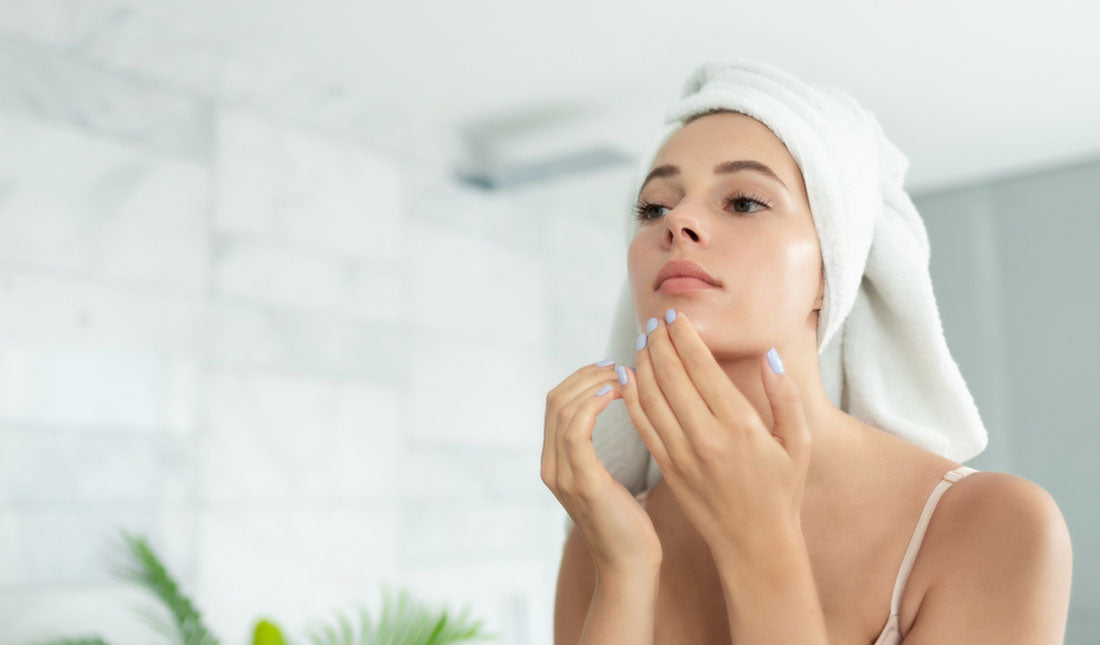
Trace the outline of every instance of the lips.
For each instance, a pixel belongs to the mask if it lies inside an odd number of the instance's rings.
[[[673,260],[664,264],[658,272],[654,285],[654,290],[659,289],[661,285],[666,279],[679,277],[694,278],[715,286],[721,286],[720,282],[711,276],[701,267],[693,262],[684,260]]]

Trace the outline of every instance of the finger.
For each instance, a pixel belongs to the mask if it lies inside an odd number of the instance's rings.
[[[692,381],[669,335],[667,326],[663,321],[653,318],[650,322],[650,326],[656,325],[648,335],[647,345],[641,352],[648,351],[654,376],[672,411],[689,440],[696,438],[696,433],[701,432],[712,425],[714,415]]]
[[[690,450],[679,422],[668,402],[656,379],[648,347],[643,347],[637,354],[636,374],[639,405],[664,445],[669,459],[673,464],[686,463],[684,458],[689,456],[684,451]]]
[[[575,486],[592,486],[605,470],[595,453],[592,437],[596,416],[605,409],[612,399],[620,397],[615,384],[597,383],[580,391],[575,398],[567,404],[571,411],[567,422],[559,434],[558,449],[559,464],[558,468],[559,486],[566,486],[575,491]]]
[[[560,453],[560,434],[569,424],[576,408],[569,404],[575,401],[580,391],[594,386],[597,390],[600,384],[616,378],[612,365],[602,366],[588,363],[571,374],[547,394],[547,402],[544,420],[543,468],[542,472],[555,478],[560,471],[558,465],[563,457]]]
[[[778,373],[772,369],[767,353],[761,359],[763,381],[774,419],[774,426],[771,433],[781,444],[791,457],[797,459],[807,454],[811,438],[799,390],[796,383],[784,373]],[[773,348],[771,352],[778,368],[782,370],[782,363],[777,351]]]
[[[741,418],[750,411],[755,411],[743,393],[730,380],[685,314],[673,310],[674,321],[666,324],[667,332],[685,370],[698,393],[716,418],[728,422]],[[666,311],[666,320],[669,315]]]
[[[639,399],[637,371],[621,366],[620,377],[620,383],[625,377],[626,385],[621,386],[620,393],[636,430],[659,467],[665,472],[664,467],[668,460],[667,448],[642,407]]]
[[[552,394],[557,401],[568,402],[576,398],[579,392],[597,382],[612,380],[616,379],[615,363],[603,366],[592,363],[583,366],[568,376],[548,394]],[[550,414],[550,405],[545,413]],[[550,419],[544,419],[545,423]]]

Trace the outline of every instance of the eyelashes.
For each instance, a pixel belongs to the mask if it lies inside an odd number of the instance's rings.
[[[766,198],[750,193],[740,191],[725,199],[725,207],[728,208],[740,202],[750,202],[755,203],[762,207],[758,210],[746,212],[740,211],[734,211],[741,215],[751,216],[770,207],[772,203]],[[652,221],[657,218],[648,217],[652,208],[669,208],[659,203],[642,200],[633,207],[636,220],[644,221]]]

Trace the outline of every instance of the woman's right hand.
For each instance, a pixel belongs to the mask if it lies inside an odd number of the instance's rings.
[[[622,389],[636,387],[633,371],[621,366],[617,368],[587,364],[571,374],[547,394],[543,448],[541,462],[541,477],[570,516],[585,540],[600,574],[650,572],[659,569],[662,556],[661,545],[650,517],[636,498],[606,470],[595,454],[592,437],[596,417],[615,398],[622,398]],[[611,389],[600,396],[595,393],[606,385]],[[621,378],[628,380],[626,386],[620,383]]]

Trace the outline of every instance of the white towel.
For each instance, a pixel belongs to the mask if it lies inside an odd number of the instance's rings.
[[[727,63],[707,63],[698,67],[685,83],[680,99],[665,113],[665,127],[652,141],[636,169],[625,208],[627,245],[641,223],[632,216],[639,189],[662,144],[692,116],[718,107],[744,113],[765,124],[786,146],[802,172],[823,257],[825,289],[818,330],[819,361],[824,388],[833,404],[860,420],[960,463],[983,451],[989,439],[971,394],[947,347],[929,273],[929,243],[923,222],[902,184],[910,162],[886,137],[873,114],[844,92],[828,86],[812,86],[772,66],[743,58]],[[598,416],[592,437],[596,453],[609,472],[635,495],[648,489],[659,479],[660,471],[634,428],[623,401],[615,400]],[[607,355],[624,365],[635,366],[637,329],[628,282],[624,282],[619,297]]]

